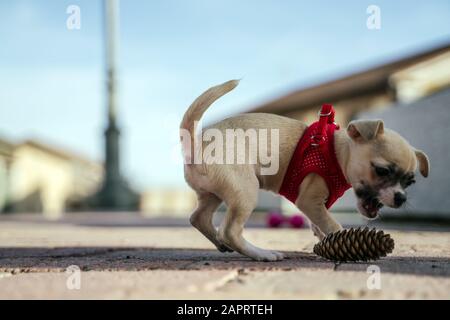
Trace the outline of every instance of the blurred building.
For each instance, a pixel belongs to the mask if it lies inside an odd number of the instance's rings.
[[[99,187],[103,174],[103,166],[67,151],[38,142],[30,140],[16,144],[1,140],[0,145],[0,210],[11,213],[18,212],[42,212],[47,218],[58,218],[64,211],[77,209],[82,199],[92,193]]]
[[[104,171],[102,164],[90,160],[69,151],[34,140],[29,140],[19,143],[15,143],[0,138],[0,213],[42,213],[46,218],[55,219],[60,218],[65,212],[88,211],[93,210],[86,205],[85,199],[98,191],[102,183]],[[140,195],[140,210],[142,215],[146,217],[188,217],[196,205],[196,194],[188,188],[154,188]]]
[[[450,88],[450,43],[445,45],[422,52],[385,64],[335,80],[307,88],[300,89],[254,108],[247,112],[262,112],[273,113],[297,119],[309,123],[314,122],[317,118],[317,113],[322,103],[332,103],[336,110],[336,121],[342,126],[346,126],[350,120],[361,118],[380,118],[389,120],[386,124],[394,129],[403,128],[400,133],[411,139],[411,143],[427,152],[432,162],[432,171],[437,170],[436,175],[441,177],[440,182],[436,187],[434,200],[440,197],[446,197],[446,193],[450,188],[450,172],[445,166],[450,160],[450,148],[448,142],[450,138],[450,131],[448,130],[450,101],[448,95],[438,95]],[[409,214],[423,213],[449,217],[450,207],[447,203],[436,205],[435,200],[425,201],[424,197],[418,197],[421,201],[421,206],[408,208]],[[418,134],[424,137],[429,134],[419,129],[423,114],[427,120],[427,127],[438,135],[431,135],[440,141],[438,150],[418,138]],[[339,201],[332,209],[338,210],[355,210],[354,197],[348,191],[343,201]],[[273,196],[264,192],[261,196],[265,208],[269,202],[276,206],[281,202]],[[292,210],[293,206],[282,200],[281,206]],[[433,186],[433,175],[427,182],[428,189]],[[437,127],[433,125],[433,119],[438,121],[442,125]],[[441,158],[442,148],[446,151],[447,157]],[[443,165],[436,170],[435,168],[438,161]],[[413,115],[407,115],[409,110],[415,110]],[[406,109],[410,104],[413,109]]]
[[[378,111],[390,108],[399,102],[410,102],[437,92],[450,86],[450,44],[423,52],[335,80],[314,86],[300,89],[254,108],[247,112],[264,112],[277,114],[301,120],[308,123],[316,121],[318,110],[323,103],[332,103],[336,110],[336,121],[344,126],[359,113],[367,111]]]
[[[10,143],[6,141],[0,139],[0,213],[4,209],[7,203],[8,198],[9,182],[9,176],[10,168],[12,160],[13,150],[14,146]]]
[[[159,188],[150,190],[149,190],[141,195],[140,210],[143,216],[150,217],[164,216],[183,217],[188,217],[195,207],[197,202],[197,198],[195,192],[186,188],[176,189],[178,188]]]

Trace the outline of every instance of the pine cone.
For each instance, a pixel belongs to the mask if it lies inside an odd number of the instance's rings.
[[[367,227],[363,229],[361,227],[356,229],[352,228],[338,231],[328,235],[321,241],[314,246],[314,253],[329,260],[342,262],[353,261],[361,261],[376,260],[393,251],[394,247],[394,241],[389,234],[384,234],[381,230],[377,232],[375,228],[371,230]]]

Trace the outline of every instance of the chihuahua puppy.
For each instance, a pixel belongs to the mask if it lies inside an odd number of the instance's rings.
[[[226,136],[229,129],[254,130],[276,130],[277,136],[273,137],[265,144],[260,144],[253,139],[244,139],[244,146],[215,143],[215,153],[230,153],[235,156],[251,150],[262,149],[277,160],[278,170],[270,174],[262,174],[267,165],[260,158],[246,163],[225,161],[221,163],[212,155],[201,157],[202,150],[207,150],[211,143],[211,133],[207,139],[196,136],[196,124],[211,104],[216,100],[233,89],[238,85],[238,81],[232,80],[209,89],[194,101],[185,114],[180,127],[185,162],[184,166],[185,180],[198,195],[198,205],[192,214],[190,220],[191,224],[211,241],[222,252],[235,251],[258,261],[275,261],[283,259],[283,254],[276,251],[261,249],[248,242],[243,236],[243,227],[257,204],[258,189],[263,189],[278,193],[294,151],[307,126],[300,121],[272,114],[254,113],[244,114],[229,118],[202,130],[200,136],[212,131],[217,140],[218,135]],[[414,182],[414,173],[418,167],[422,176],[428,177],[430,164],[427,155],[423,152],[414,148],[396,132],[385,128],[382,120],[357,120],[349,123],[346,130],[336,130],[334,136],[334,144],[337,161],[347,181],[353,188],[357,199],[358,212],[371,220],[377,217],[379,209],[384,205],[394,208],[400,207],[407,199],[406,188]],[[325,206],[329,193],[323,177],[312,173],[305,177],[300,186],[295,205],[309,218],[313,232],[321,240],[328,234],[342,229],[341,225],[332,217]],[[227,207],[227,212],[217,231],[212,222],[213,214],[223,201]]]

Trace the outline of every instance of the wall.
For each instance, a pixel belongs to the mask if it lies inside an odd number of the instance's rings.
[[[140,210],[143,216],[150,217],[166,216],[183,217],[189,217],[193,210],[196,206],[197,200],[195,192],[186,187],[187,188],[171,188],[165,189],[161,188],[149,190],[141,195]]]
[[[11,166],[10,177],[9,195],[12,212],[42,212],[47,218],[54,219],[61,217],[66,207],[68,199],[79,199],[88,195],[97,189],[101,181],[103,167],[70,157],[63,157],[28,144],[22,144],[15,148]]]

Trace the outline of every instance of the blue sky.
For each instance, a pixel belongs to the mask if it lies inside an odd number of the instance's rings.
[[[449,0],[411,1],[338,1],[200,0],[121,1],[120,102],[124,171],[135,186],[141,190],[154,187],[183,186],[182,166],[171,160],[177,140],[179,120],[187,107],[199,94],[210,86],[234,78],[244,78],[239,87],[214,105],[204,119],[210,121],[244,110],[289,91],[343,75],[450,40],[450,4]],[[0,137],[16,140],[32,137],[85,155],[93,159],[102,159],[105,106],[102,37],[102,2],[97,0],[72,1],[54,0],[0,0]],[[366,26],[366,8],[373,3],[381,8],[381,30],[368,30]],[[77,4],[81,10],[81,30],[66,29],[66,7]]]

